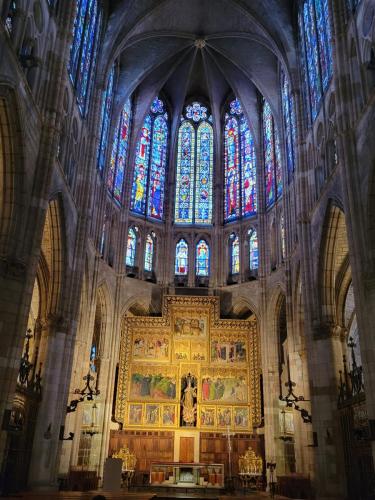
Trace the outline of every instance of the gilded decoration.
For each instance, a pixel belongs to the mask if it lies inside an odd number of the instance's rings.
[[[122,447],[118,452],[113,454],[111,458],[118,458],[122,460],[122,470],[134,470],[136,465],[136,461],[137,461],[135,454],[131,452],[130,451],[127,447]]]
[[[255,317],[248,320],[221,320],[219,316],[219,297],[184,297],[167,296],[163,301],[163,317],[130,317],[124,319],[120,347],[119,377],[116,404],[116,419],[130,427],[146,429],[192,427],[199,429],[219,429],[230,428],[238,432],[247,432],[260,423],[260,364],[257,325]]]
[[[261,457],[256,455],[253,449],[249,447],[245,454],[239,457],[239,470],[240,474],[263,474],[263,461]]]

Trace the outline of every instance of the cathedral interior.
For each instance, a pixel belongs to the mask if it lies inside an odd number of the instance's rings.
[[[81,491],[106,491],[111,471],[125,490],[186,487],[193,491],[256,490],[293,498],[340,499],[375,499],[375,142],[375,0],[0,0],[0,496],[36,492]]]

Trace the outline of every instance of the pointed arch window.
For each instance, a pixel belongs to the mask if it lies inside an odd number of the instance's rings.
[[[188,274],[188,246],[187,242],[183,239],[182,239],[176,244],[175,267],[175,274],[181,276]]]
[[[126,266],[133,267],[135,267],[136,261],[136,254],[137,238],[137,234],[138,230],[137,227],[131,227],[128,231],[127,245],[126,258]]]
[[[116,201],[121,205],[124,181],[130,131],[131,117],[131,102],[129,97],[122,110],[115,133],[113,143],[109,169],[108,173],[107,184],[108,190]]]
[[[213,166],[213,130],[208,118],[208,109],[197,101],[187,106],[179,129],[176,177],[175,216],[175,224],[192,224],[207,225],[212,223],[212,188]]]
[[[132,211],[137,214],[149,217],[158,220],[163,220],[164,212],[165,181],[166,177],[169,137],[168,118],[168,114],[165,110],[165,103],[156,96],[151,106],[149,114],[145,118],[140,134],[137,145],[130,207]]]
[[[240,243],[239,236],[234,233],[232,233],[230,237],[230,266],[231,274],[234,275],[239,274],[240,270]]]
[[[259,260],[258,239],[257,235],[257,231],[254,229],[250,229],[248,233],[249,235],[249,269],[252,271],[258,270]]]
[[[282,182],[282,175],[281,156],[279,136],[275,121],[269,104],[265,99],[263,102],[263,112],[262,116],[263,128],[264,153],[265,169],[265,184],[266,208],[271,207],[282,194],[283,187]]]
[[[229,105],[229,109],[225,116],[224,129],[224,154],[225,176],[225,190],[224,217],[226,223],[243,217],[256,215],[257,209],[256,172],[256,158],[254,142],[249,126],[248,121],[243,111],[240,101],[236,97]]]
[[[102,102],[100,124],[100,137],[98,151],[98,155],[97,162],[99,171],[103,173],[105,165],[105,160],[108,141],[111,117],[113,101],[114,91],[115,67],[113,65],[110,71],[106,88],[102,96]]]
[[[155,240],[153,233],[147,235],[146,240],[145,250],[144,263],[144,270],[148,272],[152,272],[153,271],[154,251],[154,238]]]
[[[281,77],[281,91],[282,103],[284,126],[284,130],[286,151],[287,167],[289,180],[290,180],[295,170],[296,156],[296,137],[297,133],[296,124],[296,120],[293,96],[292,96],[288,78],[283,71]]]
[[[201,277],[209,277],[210,261],[210,250],[208,245],[205,240],[200,240],[196,246],[196,276]]]
[[[312,121],[314,121],[318,113],[322,97],[329,85],[333,71],[331,23],[328,2],[328,0],[304,0],[299,11],[298,19],[300,39],[300,49],[302,72],[307,110]]]
[[[86,114],[96,64],[100,33],[101,29],[102,13],[98,0],[77,0],[76,5],[76,12],[73,30],[73,40],[70,52],[70,57],[68,69],[71,80],[74,87],[79,108],[82,115]]]

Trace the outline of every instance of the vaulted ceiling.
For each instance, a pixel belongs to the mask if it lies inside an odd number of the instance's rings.
[[[122,101],[136,90],[146,113],[154,95],[163,90],[178,115],[182,110],[184,102],[191,97],[200,98],[210,103],[214,116],[219,116],[220,107],[232,91],[240,98],[248,114],[256,111],[256,88],[268,99],[276,115],[278,110],[279,88],[279,70],[280,66],[293,77],[296,65],[293,23],[293,0],[115,0],[110,2],[109,18],[100,65],[103,79],[114,59],[119,58],[121,70],[118,100]]]

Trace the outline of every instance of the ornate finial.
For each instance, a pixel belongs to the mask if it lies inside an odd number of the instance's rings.
[[[195,42],[195,47],[199,49],[203,49],[206,45],[206,41],[203,39],[196,39]]]

